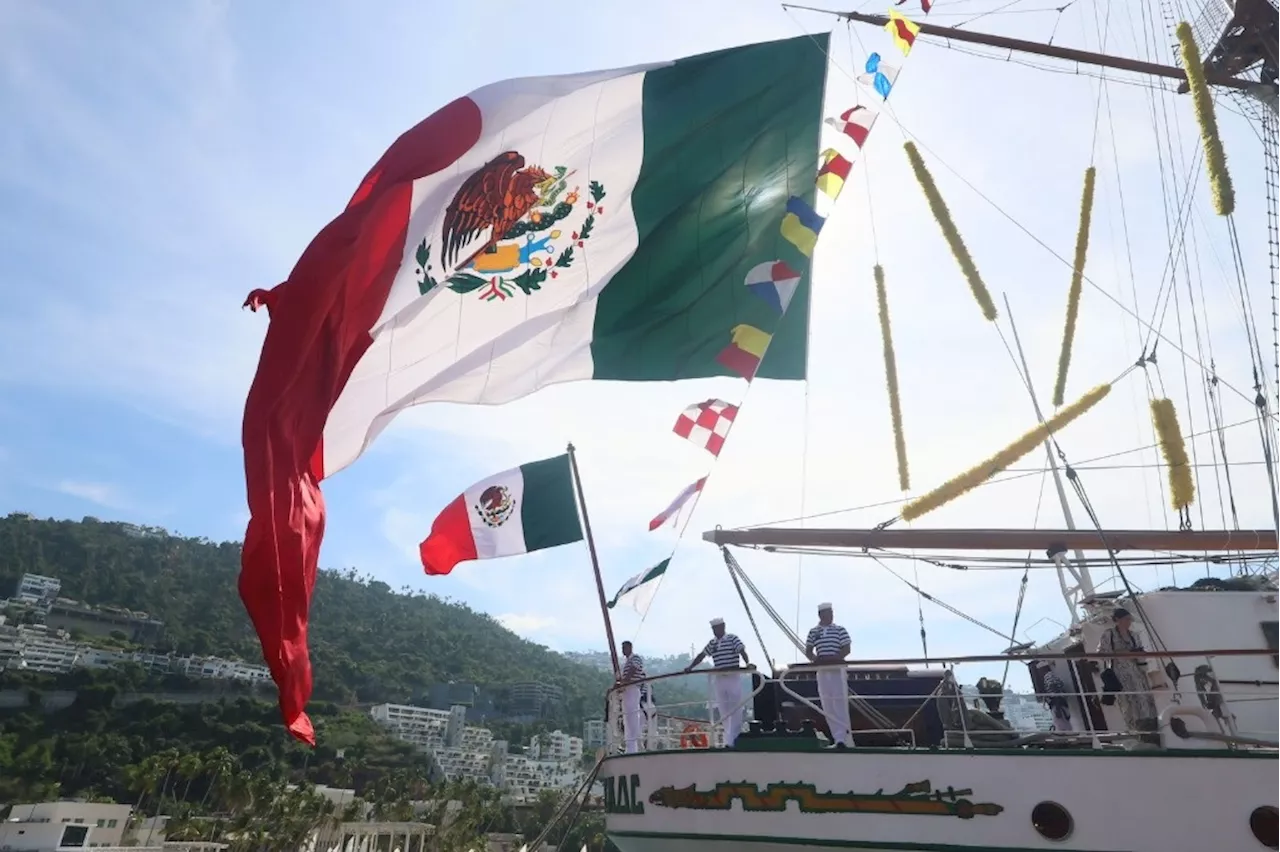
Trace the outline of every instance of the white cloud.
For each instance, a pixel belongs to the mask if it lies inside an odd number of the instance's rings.
[[[504,613],[495,617],[497,621],[510,630],[517,633],[526,634],[542,631],[557,624],[559,619],[552,617],[533,614]]]
[[[65,480],[60,482],[55,486],[54,490],[67,495],[111,509],[127,509],[132,504],[120,492],[119,488],[113,484],[107,483],[84,481]]]

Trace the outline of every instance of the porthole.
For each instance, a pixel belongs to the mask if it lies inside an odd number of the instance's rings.
[[[1255,808],[1250,816],[1249,825],[1253,836],[1264,846],[1271,849],[1280,848],[1280,817],[1276,807],[1268,805]]]
[[[1051,841],[1061,841],[1067,839],[1073,832],[1073,819],[1067,810],[1057,803],[1047,801],[1040,803],[1034,807],[1031,813],[1031,821],[1033,826],[1040,835]]]

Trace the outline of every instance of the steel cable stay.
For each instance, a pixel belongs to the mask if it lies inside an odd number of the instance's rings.
[[[911,498],[901,497],[853,506],[830,510],[805,516],[799,516],[735,526],[724,528],[730,530],[744,530],[753,528],[777,526],[843,514],[900,505]],[[1043,472],[1043,468],[1023,470],[1009,475],[993,477],[977,486],[974,490],[992,485],[1013,481],[1039,475]],[[1148,444],[1142,446],[1110,453],[1085,460],[1078,469],[1090,469],[1086,466],[1091,463],[1147,451],[1154,448],[1158,448],[1159,444]],[[1256,425],[1256,417],[1252,416],[1250,418],[1228,424],[1221,428],[1230,429],[1247,425]],[[1211,434],[1216,430],[1205,430],[1185,436],[1187,440],[1207,434]]]
[[[1029,566],[1031,570],[1052,570],[1057,565],[1053,559],[958,555],[934,558],[882,548],[868,548],[856,547],[837,549],[838,546],[756,545],[733,544],[743,549],[782,555],[804,554],[831,558],[868,559],[871,550],[881,559],[920,562],[950,571],[980,572],[985,571],[1024,570]],[[1112,566],[1115,560],[1130,568],[1157,568],[1172,565],[1196,565],[1208,563],[1214,565],[1234,565],[1271,564],[1280,559],[1275,553],[1257,552],[1210,554],[1191,553],[1185,554],[1174,553],[1157,557],[1088,557],[1074,561],[1086,567]]]
[[[726,564],[737,585],[739,579],[748,588],[761,606],[787,638],[803,653],[805,649],[805,645],[796,632],[792,631],[785,621],[763,594],[754,584],[726,547],[722,546],[721,550]],[[875,723],[886,729],[895,728],[893,722],[885,716],[866,700],[850,689],[849,697],[854,706]],[[755,623],[744,596],[741,600],[748,611],[748,617],[755,629]],[[757,632],[757,637],[763,649],[763,641]]]

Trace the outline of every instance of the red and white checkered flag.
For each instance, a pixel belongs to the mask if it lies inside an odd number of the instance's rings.
[[[714,456],[718,456],[730,427],[739,410],[737,406],[718,399],[711,399],[689,407],[679,416],[673,429],[677,435],[703,447]]]

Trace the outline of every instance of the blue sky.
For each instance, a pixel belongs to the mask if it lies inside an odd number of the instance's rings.
[[[55,4],[0,0],[0,343],[0,511],[127,520],[217,539],[241,537],[245,518],[238,422],[267,319],[239,309],[249,290],[276,284],[393,138],[443,103],[495,79],[634,64],[832,27],[831,19],[752,0],[603,5],[555,1],[499,19],[491,6],[430,2]],[[648,620],[620,612],[617,632],[663,654],[703,642],[705,618],[721,614],[748,631],[716,551],[696,540],[701,529],[800,516],[897,498],[870,271],[879,256],[889,283],[915,486],[922,490],[977,462],[1035,423],[1001,338],[984,325],[905,165],[900,146],[909,133],[923,143],[940,186],[993,292],[1009,294],[1043,403],[1052,386],[1069,269],[1009,218],[1065,258],[1072,252],[1083,168],[1098,165],[1098,201],[1069,398],[1120,373],[1142,350],[1137,315],[1163,332],[1160,379],[1198,432],[1207,422],[1197,361],[1212,353],[1223,381],[1225,421],[1248,419],[1251,381],[1225,227],[1209,210],[1188,100],[1086,75],[1038,70],[923,43],[912,54],[818,251],[810,383],[755,387]],[[629,575],[672,552],[674,532],[647,533],[646,520],[707,468],[705,457],[668,433],[680,408],[712,395],[740,401],[744,386],[725,380],[676,386],[559,386],[500,409],[429,405],[402,417],[360,461],[325,485],[330,527],[321,562],[464,600],[535,640],[563,650],[603,646],[586,557],[579,547],[461,568],[450,578],[424,578],[413,554],[436,512],[467,485],[498,470],[578,444],[610,593]],[[833,600],[862,654],[910,654],[919,650],[916,595],[871,563],[748,554],[740,558],[782,612],[806,628],[817,600]],[[975,28],[1071,44],[1142,56],[1135,5],[1082,0],[1059,17],[1032,0],[974,23]],[[1270,353],[1260,142],[1227,102],[1220,114],[1240,201],[1237,220],[1266,359]],[[922,525],[1060,526],[1052,489],[1041,492],[1040,454],[1019,465],[1034,475],[977,492]],[[1075,462],[1152,444],[1140,372],[1062,440]],[[1156,468],[1081,470],[1105,525],[1167,527]],[[962,574],[922,567],[924,589],[1007,632],[1020,576],[1005,571]],[[1183,193],[1188,173],[1198,182],[1176,281],[1194,280],[1199,326],[1193,331],[1186,289],[1162,320],[1154,308],[1169,256],[1165,193]],[[900,62],[883,31],[836,28],[827,101],[834,114],[861,97],[851,79],[870,49]],[[1254,426],[1226,432],[1242,525],[1267,526],[1270,512]],[[1002,640],[925,603],[931,651],[998,651]],[[1051,574],[1035,571],[1021,623],[1045,640],[1066,615]],[[1004,5],[986,0],[938,0],[932,20],[950,25]],[[1219,486],[1204,467],[1196,526],[1221,527]],[[811,522],[867,527],[893,516],[892,505]],[[1112,464],[1155,465],[1151,450],[1113,459]],[[776,630],[765,634],[775,658],[791,659]],[[1148,587],[1171,582],[1168,570],[1136,578]],[[1209,435],[1194,444],[1207,465],[1213,452]],[[1164,31],[1153,42],[1169,63]]]

